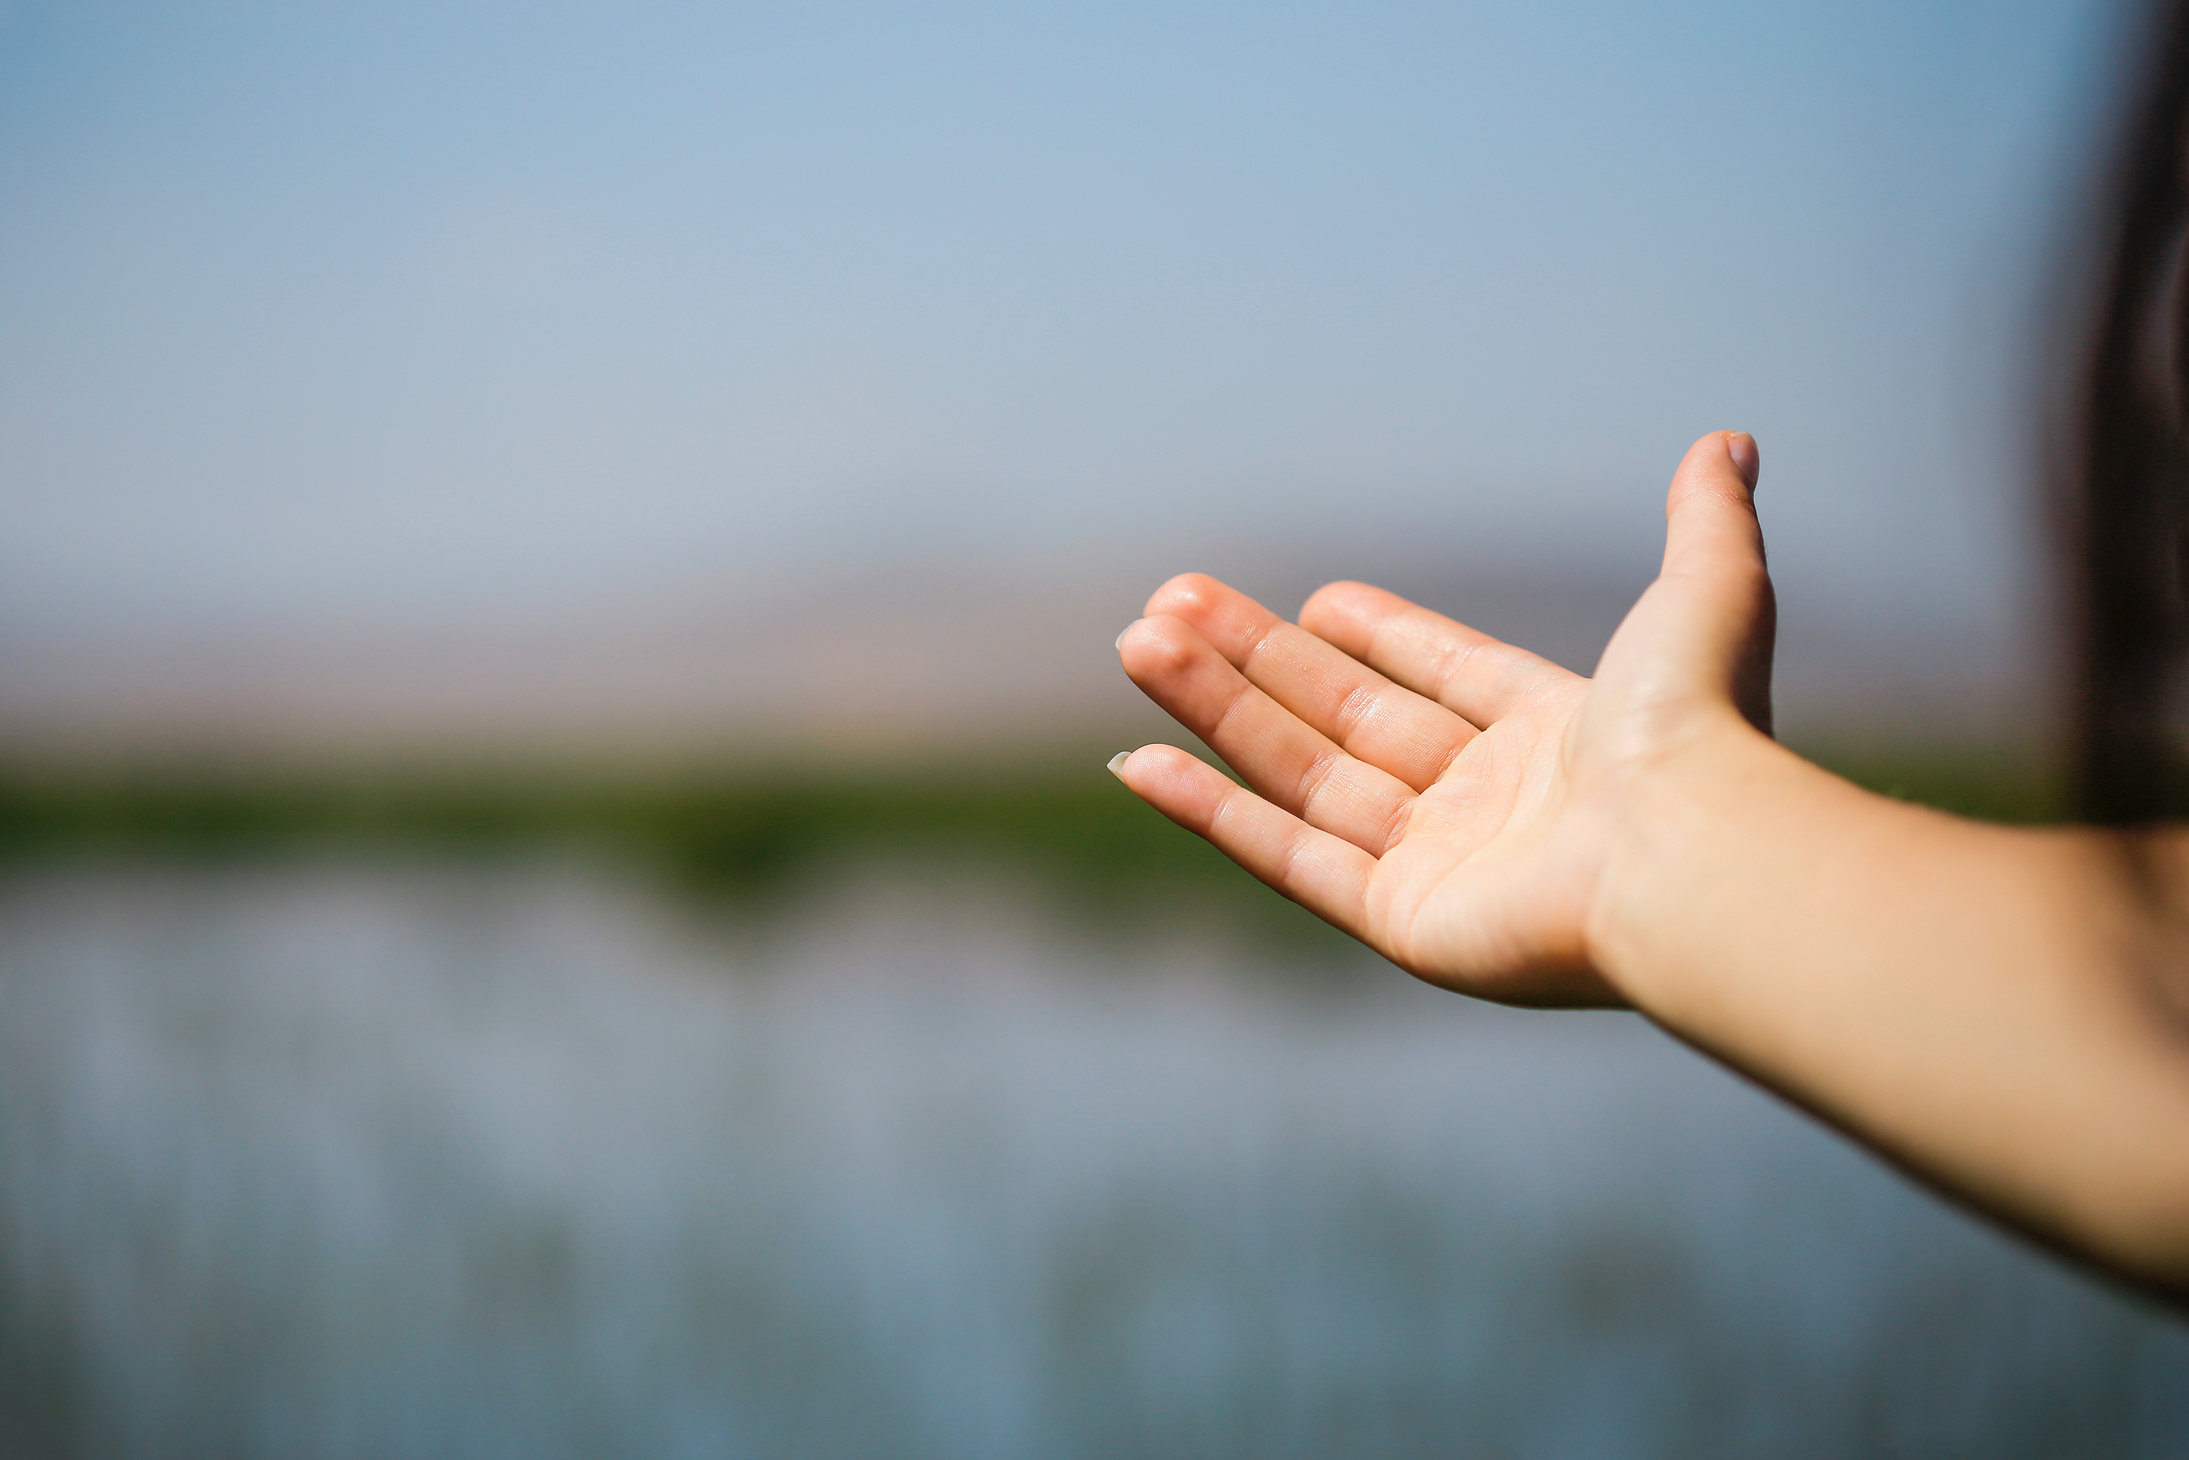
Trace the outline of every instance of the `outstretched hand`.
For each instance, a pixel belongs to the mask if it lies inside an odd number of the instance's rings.
[[[1190,573],[1163,585],[1117,643],[1125,670],[1147,694],[1239,771],[1249,790],[1175,747],[1146,746],[1111,763],[1134,792],[1280,891],[1421,977],[1465,993],[1518,1004],[1622,1004],[1626,999],[1604,974],[1598,948],[1607,874],[1656,783],[1707,760],[1724,737],[1767,734],[1774,608],[1753,501],[1759,459],[1752,437],[1717,431],[1692,446],[1672,479],[1664,567],[1613,637],[1592,680],[1366,584],[1332,583],[1310,598],[1295,626],[1217,580]]]
[[[1689,449],[1668,492],[1664,566],[1613,636],[1591,680],[1366,585],[1335,583],[1312,596],[1295,627],[1211,578],[1188,575],[1163,586],[1118,645],[1132,679],[1240,772],[1245,789],[1182,750],[1150,745],[1112,762],[1130,789],[1278,889],[1426,980],[1480,997],[1521,1004],[1621,1004],[1829,1120],[1968,1204],[2179,1302],[2189,1293],[2189,1025],[2177,1017],[2189,953],[2189,827],[2043,830],[1986,826],[1863,791],[1768,741],[1773,600],[1753,505],[1758,453],[1747,435],[1713,432]]]

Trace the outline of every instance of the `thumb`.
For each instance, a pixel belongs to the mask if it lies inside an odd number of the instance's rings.
[[[1747,720],[1769,734],[1771,727],[1770,682],[1775,624],[1775,601],[1753,498],[1761,461],[1755,439],[1746,433],[1719,431],[1704,436],[1691,447],[1675,473],[1667,497],[1667,538],[1660,583],[1680,600],[1687,629],[1685,651],[1690,672],[1701,677],[1691,688],[1731,698]]]

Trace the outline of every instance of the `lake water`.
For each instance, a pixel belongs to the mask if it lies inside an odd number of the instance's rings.
[[[4,1454],[177,1457],[521,1456],[986,1457],[2178,1455],[2189,1451],[2189,1332],[1948,1210],[1821,1130],[1628,1017],[1492,1011],[1367,966],[1313,978],[1192,938],[1074,930],[1005,885],[940,869],[852,872],[763,931],[713,921],[608,868],[559,862],[460,867],[359,862],[218,871],[87,869],[18,874],[0,888],[0,1443]]]

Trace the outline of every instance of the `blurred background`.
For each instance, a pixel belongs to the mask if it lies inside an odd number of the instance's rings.
[[[1430,991],[1338,939],[1130,799],[1101,762],[1168,731],[1119,674],[1110,643],[1164,577],[1211,570],[1289,613],[1325,579],[1375,580],[1585,670],[1654,565],[1669,469],[1703,430],[1755,431],[1782,611],[1781,729],[1795,745],[1877,788],[2001,818],[2049,815],[2054,655],[2040,514],[2074,275],[2139,36],[2136,5],[2058,0],[1015,6],[10,1],[0,22],[0,1453],[43,1456],[1235,1456],[2166,1455],[2189,1449],[2189,1333],[1974,1223],[1630,1017],[1501,1012]]]

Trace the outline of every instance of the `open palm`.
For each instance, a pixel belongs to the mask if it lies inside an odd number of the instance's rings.
[[[1470,994],[1523,1004],[1620,1003],[1591,952],[1591,915],[1621,824],[1643,814],[1651,775],[1733,719],[1767,730],[1772,605],[1752,502],[1757,460],[1752,439],[1720,431],[1698,440],[1673,477],[1664,570],[1621,625],[1592,680],[1370,586],[1339,582],[1315,593],[1294,625],[1215,579],[1189,573],[1162,586],[1117,647],[1134,682],[1239,772],[1250,791],[1174,747],[1147,746],[1112,763],[1129,788],[1264,880],[1419,976]]]

